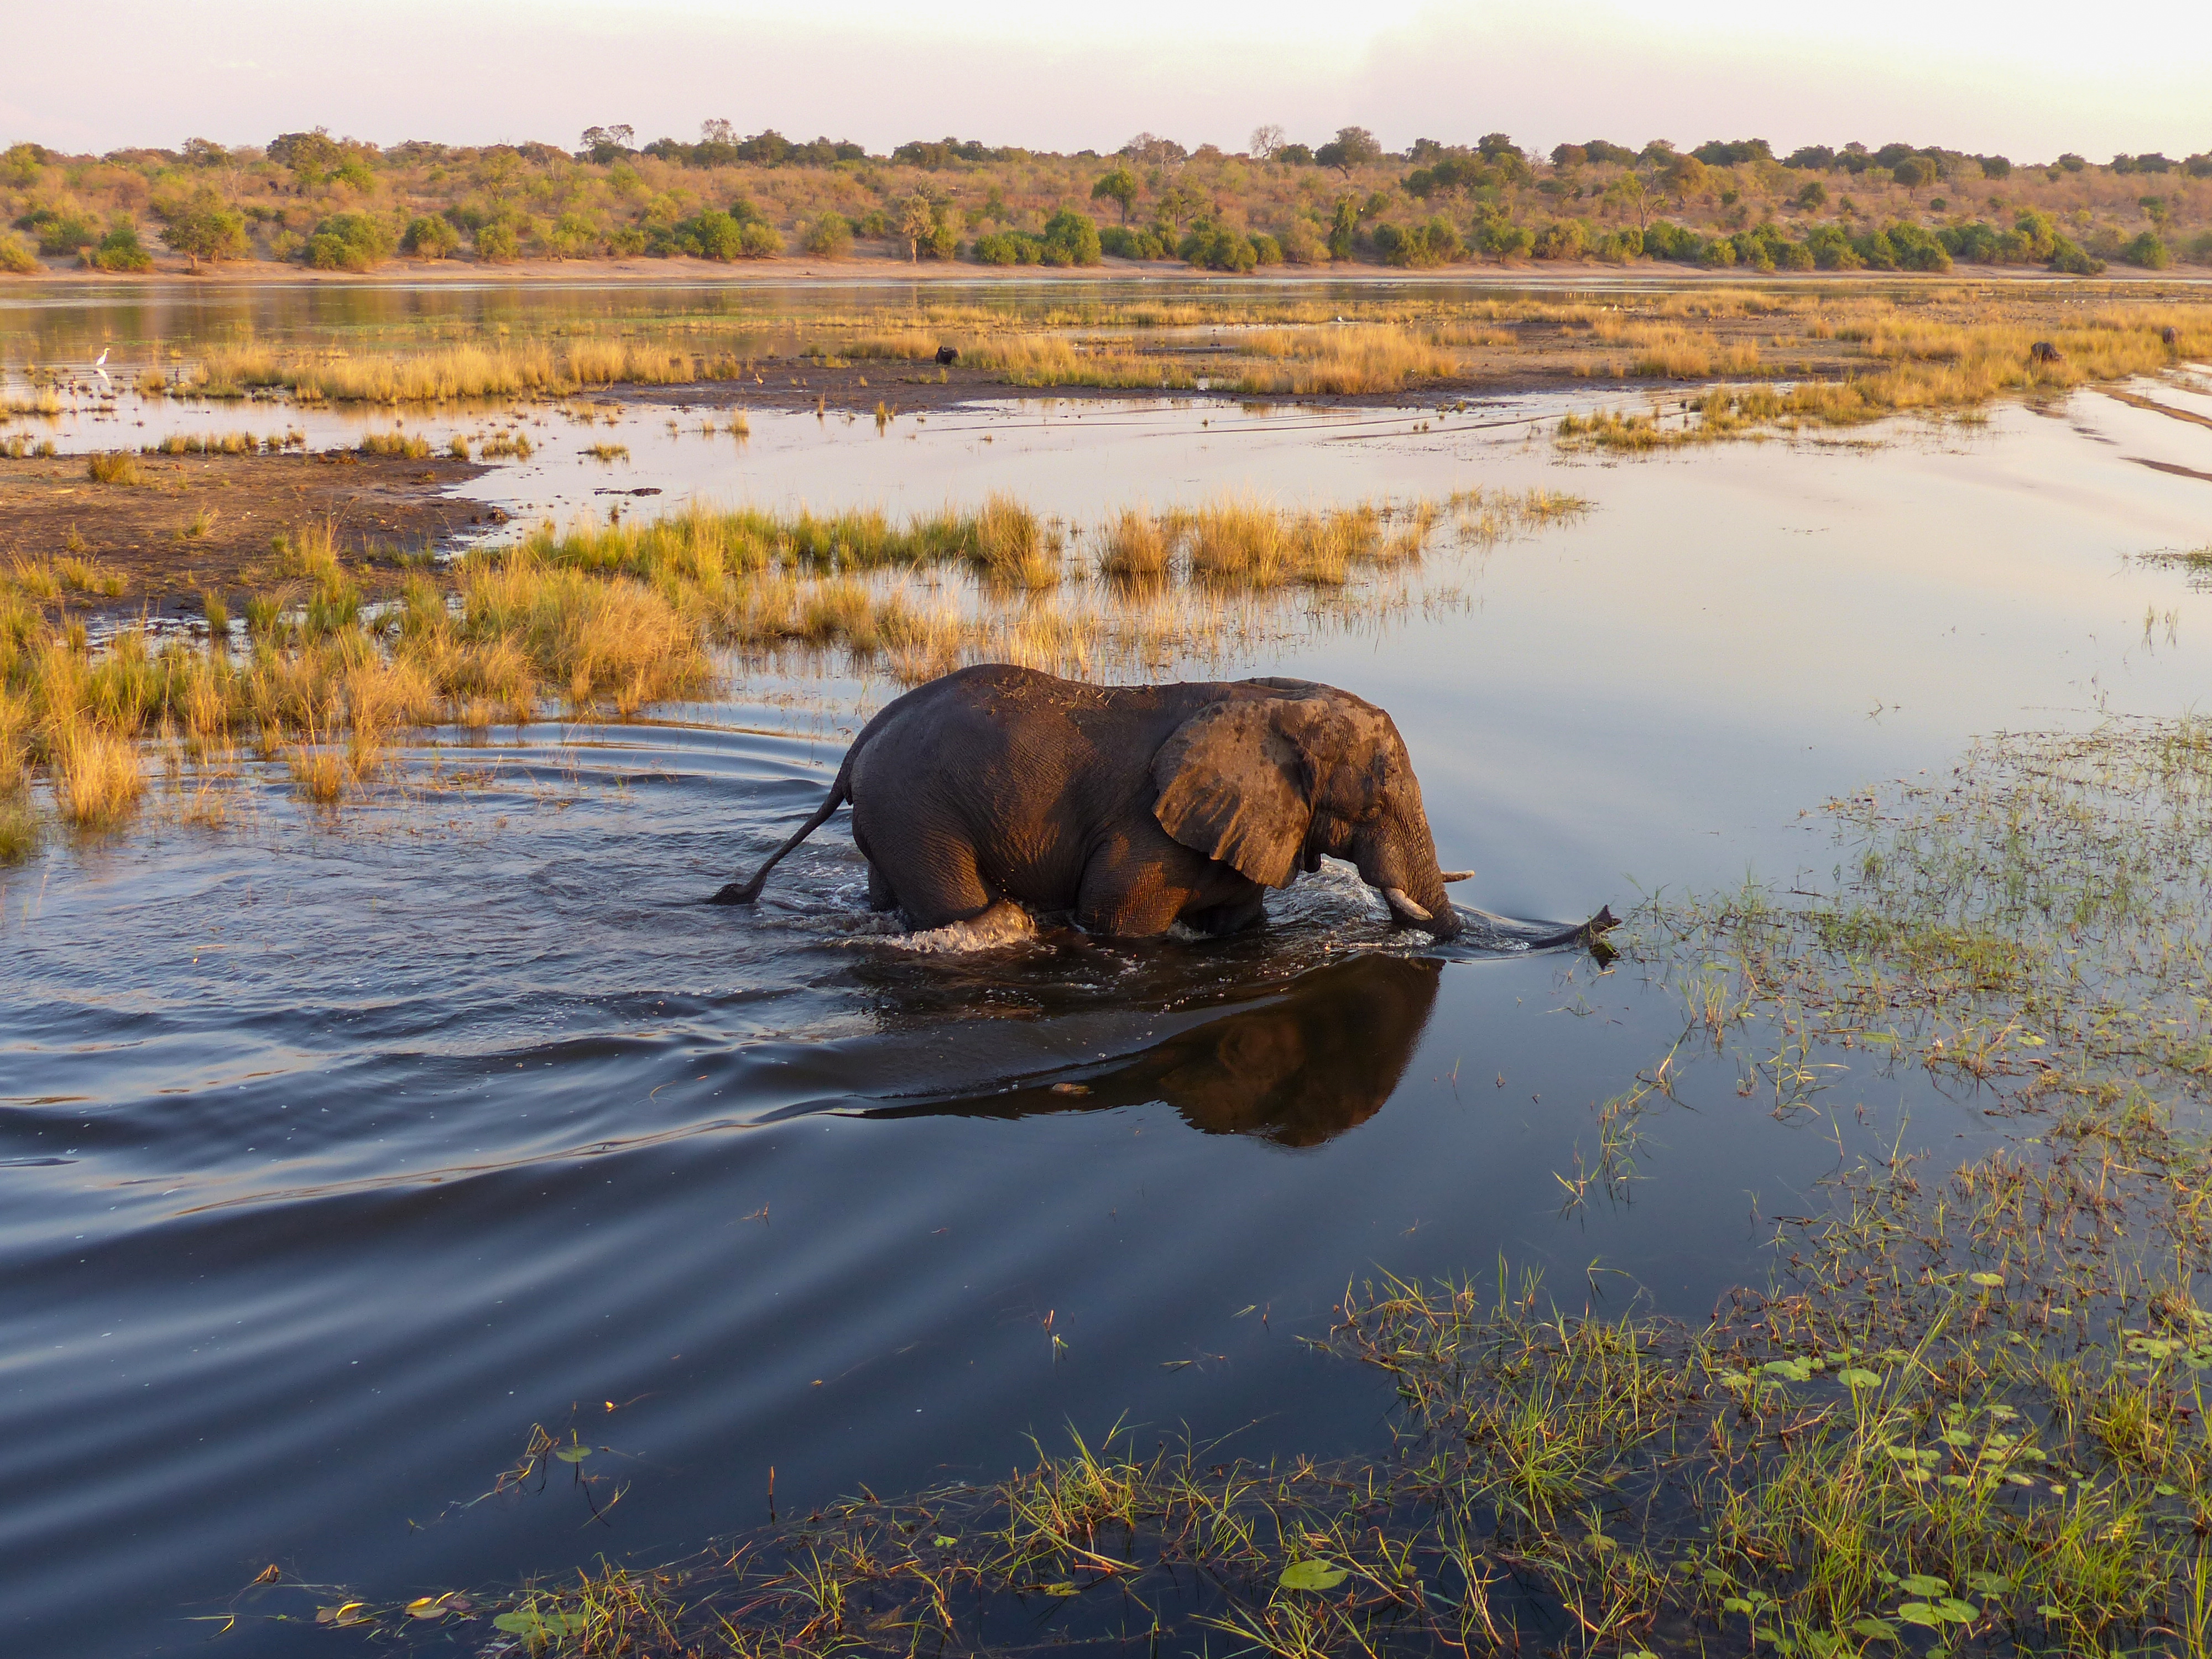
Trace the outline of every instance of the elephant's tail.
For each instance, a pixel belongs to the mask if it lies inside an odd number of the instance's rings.
[[[860,745],[856,742],[846,757],[826,799],[809,819],[772,854],[748,882],[726,884],[707,902],[720,905],[750,905],[756,902],[768,876],[775,866],[831,817],[837,808],[849,799],[853,760]]]

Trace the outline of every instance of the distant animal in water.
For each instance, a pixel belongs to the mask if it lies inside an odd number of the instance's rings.
[[[948,366],[957,363],[959,355],[957,349],[948,346],[940,346],[935,355],[935,361],[939,365]]]
[[[1285,887],[1328,856],[1350,860],[1400,921],[1449,939],[1463,926],[1448,896],[1418,784],[1404,741],[1385,711],[1340,689],[1288,678],[1118,687],[1093,686],[1008,665],[980,665],[923,684],[885,706],[853,743],[822,805],[750,880],[725,886],[714,902],[751,904],[775,865],[849,799],[854,842],[868,860],[870,907],[902,912],[915,928],[1024,921],[1020,906],[1069,913],[1085,931],[1117,937],[1158,937],[1178,923],[1206,934],[1228,934],[1260,921],[1267,890]]]
[[[2030,346],[2030,361],[2038,363],[2057,363],[2063,361],[2063,356],[2055,345],[2048,341],[2036,341]]]
[[[2179,341],[2179,331],[2176,327],[2170,325],[2162,328],[2160,335],[2161,342],[2168,347],[2177,347]]]

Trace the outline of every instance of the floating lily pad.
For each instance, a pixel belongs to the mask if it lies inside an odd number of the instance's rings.
[[[580,1462],[593,1454],[594,1448],[583,1445],[572,1445],[559,1448],[554,1455],[562,1461],[573,1464]]]
[[[1317,1592],[1333,1589],[1349,1577],[1348,1571],[1322,1558],[1292,1563],[1285,1568],[1278,1581],[1283,1587],[1291,1589]]]

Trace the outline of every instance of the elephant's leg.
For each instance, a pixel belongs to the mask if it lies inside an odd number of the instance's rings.
[[[1200,910],[1187,912],[1182,918],[1186,925],[1200,933],[1217,937],[1238,933],[1255,926],[1264,919],[1264,889],[1258,889],[1249,895]]]
[[[1144,938],[1162,935],[1176,920],[1190,896],[1186,889],[1164,880],[1158,868],[1106,857],[1093,861],[1084,874],[1074,909],[1074,920],[1085,931],[1109,937]]]
[[[899,900],[880,867],[872,860],[869,865],[868,890],[867,900],[870,909],[876,912],[887,912],[899,908]]]
[[[931,929],[978,917],[1002,897],[981,878],[973,847],[963,837],[946,833],[927,833],[915,836],[896,838],[890,847],[878,844],[871,861],[871,902],[879,885],[917,929]],[[892,838],[877,837],[878,843]]]

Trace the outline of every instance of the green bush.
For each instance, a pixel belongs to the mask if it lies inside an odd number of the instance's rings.
[[[1201,222],[1185,235],[1176,249],[1178,256],[1194,267],[1237,273],[1250,272],[1257,264],[1257,253],[1249,238],[1233,229]]]
[[[0,234],[0,273],[23,275],[37,274],[43,269],[31,245],[14,234]]]
[[[511,263],[520,257],[520,238],[514,227],[505,221],[496,221],[482,225],[476,232],[474,240],[476,252],[479,261],[489,264]]]
[[[460,239],[458,228],[446,216],[426,215],[411,218],[401,237],[401,251],[421,258],[436,260],[448,258],[459,249]]]
[[[808,227],[803,242],[804,252],[816,257],[832,259],[842,258],[849,255],[854,241],[853,227],[842,216],[832,210],[825,210],[816,217]]]
[[[2063,236],[2054,238],[2053,252],[2048,263],[2050,270],[2065,274],[2087,276],[2100,274],[2106,269],[2106,264]]]
[[[610,254],[618,258],[634,257],[647,252],[649,239],[644,229],[639,226],[630,225],[618,228],[608,235],[607,245]]]
[[[1145,260],[1157,260],[1170,257],[1172,250],[1157,232],[1141,228],[1133,230],[1117,226],[1105,228],[1099,234],[1103,252],[1118,258]]]
[[[2187,256],[2192,263],[2212,265],[2212,230],[2208,230],[2198,234],[2189,246]]]
[[[390,234],[380,222],[368,214],[349,212],[326,216],[319,222],[305,246],[305,263],[313,269],[365,271],[381,263],[393,250]]]
[[[1371,238],[1378,254],[1386,264],[1402,267],[1432,268],[1462,256],[1466,247],[1457,229],[1441,216],[1435,216],[1424,223],[1405,228],[1387,222],[1376,227]]]
[[[196,270],[200,260],[219,261],[246,258],[251,250],[243,215],[226,206],[212,190],[202,189],[183,202],[156,203],[155,210],[163,222],[162,240],[173,251],[186,255]]]
[[[755,221],[744,224],[740,228],[738,244],[739,257],[746,258],[763,258],[775,257],[782,252],[784,244],[781,234],[764,222]]]
[[[1264,232],[1252,232],[1249,237],[1255,252],[1256,265],[1263,267],[1283,264],[1285,258],[1284,250],[1276,238]]]
[[[115,225],[101,240],[96,249],[86,251],[81,257],[85,265],[107,271],[142,271],[150,269],[154,263],[150,252],[143,246],[135,227],[126,222]]]
[[[1042,237],[1042,263],[1055,266],[1089,266],[1099,264],[1103,244],[1097,226],[1088,216],[1073,209],[1063,208],[1047,221]]]
[[[1589,241],[1587,228],[1580,221],[1568,220],[1552,222],[1536,235],[1532,251],[1536,258],[1553,260],[1578,260],[1584,257]]]
[[[741,256],[743,227],[734,215],[719,209],[708,209],[676,226],[672,235],[673,251],[726,263]]]
[[[1644,238],[1642,230],[1632,227],[1606,233],[1591,247],[1591,257],[1602,262],[1620,264],[1641,257],[1644,252]]]
[[[2148,270],[2164,270],[2171,264],[2171,252],[2166,244],[2154,231],[2145,230],[2127,245],[2123,256],[2130,264]]]
[[[17,228],[32,232],[38,239],[39,252],[50,256],[72,254],[97,245],[101,235],[94,222],[87,215],[74,210],[58,210],[46,206],[31,210],[15,222]]]
[[[557,258],[572,258],[589,257],[599,248],[602,240],[598,226],[590,218],[578,212],[571,211],[562,215],[553,225],[541,231],[540,239],[549,252]]]
[[[1038,264],[1042,257],[1042,244],[1040,239],[1020,231],[1000,230],[978,238],[972,246],[971,253],[976,263],[998,266]]]

